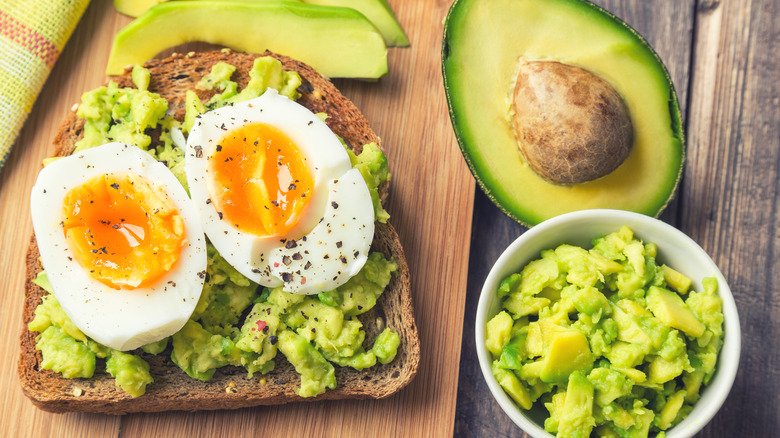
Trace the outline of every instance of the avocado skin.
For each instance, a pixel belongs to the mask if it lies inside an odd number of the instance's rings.
[[[590,208],[614,208],[634,211],[655,217],[659,216],[673,198],[682,175],[685,156],[684,132],[678,98],[668,71],[658,55],[639,33],[613,14],[596,5],[585,0],[518,0],[514,2],[502,0],[487,2],[480,0],[455,0],[445,20],[442,47],[442,73],[451,121],[460,149],[479,187],[499,209],[514,220],[527,227],[531,227],[545,220],[566,212]],[[666,163],[661,170],[648,163],[641,167],[638,179],[650,174],[662,173],[663,177],[653,183],[658,186],[647,200],[627,200],[625,195],[615,197],[612,191],[619,192],[615,187],[625,185],[631,176],[627,169],[618,168],[614,174],[623,173],[622,180],[612,174],[593,182],[582,184],[583,202],[560,200],[561,191],[544,192],[540,191],[536,203],[518,197],[518,193],[533,192],[544,185],[553,186],[533,175],[545,184],[524,185],[510,179],[506,170],[499,176],[494,176],[495,163],[501,161],[505,156],[497,158],[491,163],[487,157],[494,152],[487,150],[495,145],[485,146],[475,139],[475,128],[467,124],[471,114],[464,113],[462,100],[472,96],[463,96],[462,85],[458,82],[464,65],[457,63],[468,57],[457,44],[468,38],[462,36],[464,24],[491,8],[498,10],[497,4],[529,4],[540,10],[560,7],[576,10],[577,15],[597,20],[604,26],[614,28],[612,32],[631,39],[633,54],[638,53],[649,62],[645,67],[665,83],[663,112],[669,123],[664,124],[669,140]],[[530,171],[519,154],[514,160],[519,162],[516,172],[521,175]],[[488,104],[499,106],[508,102],[511,82],[506,83],[506,98]],[[483,30],[495,35],[502,32],[500,24]],[[565,33],[581,24],[572,16]],[[471,106],[484,109],[486,102],[482,97],[477,103],[471,102]],[[562,61],[552,53],[547,53],[542,59]],[[523,27],[522,17],[515,17],[514,26]],[[481,89],[482,83],[470,81],[474,89]],[[491,131],[496,125],[479,127],[483,131]],[[488,65],[494,68],[490,63],[478,63],[477,67]],[[508,76],[514,81],[513,71],[508,71]],[[631,101],[631,96],[622,95],[624,99]],[[609,187],[609,193],[604,192],[603,187]],[[516,150],[518,146],[514,142],[511,147]],[[534,178],[525,176],[525,182]],[[589,65],[578,65],[587,69]],[[468,35],[474,40],[476,35]]]

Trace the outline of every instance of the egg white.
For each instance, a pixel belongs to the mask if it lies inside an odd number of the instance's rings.
[[[320,221],[313,230],[301,238],[288,240],[285,244],[272,250],[270,257],[270,272],[278,278],[284,279],[286,291],[302,294],[318,293],[336,288],[358,273],[365,263],[374,233],[374,213],[370,193],[358,169],[351,169],[342,176],[329,182],[328,203]],[[370,209],[365,208],[366,204],[371,205]]]
[[[131,350],[166,337],[178,331],[190,317],[199,299],[203,287],[207,262],[205,237],[195,209],[182,186],[166,166],[135,146],[114,142],[86,150],[50,163],[40,173],[31,192],[31,215],[42,263],[49,279],[55,296],[65,312],[80,330],[99,343],[118,350]],[[63,200],[69,191],[87,180],[102,174],[128,172],[145,177],[157,186],[163,188],[183,219],[185,228],[185,243],[177,262],[170,271],[153,284],[146,287],[116,290],[90,277],[71,254],[61,223],[64,219]]]
[[[254,99],[206,112],[198,117],[187,139],[185,167],[190,194],[203,222],[204,229],[211,242],[225,259],[241,273],[261,286],[276,287],[283,285],[285,291],[302,294],[313,294],[342,285],[364,266],[374,233],[374,211],[369,191],[358,170],[353,170],[347,153],[340,141],[327,125],[308,109],[269,88],[263,95]],[[242,232],[221,218],[209,194],[210,179],[208,161],[215,152],[217,144],[227,132],[247,124],[257,122],[268,124],[283,132],[297,145],[314,179],[312,195],[296,226],[284,236],[264,237]]]

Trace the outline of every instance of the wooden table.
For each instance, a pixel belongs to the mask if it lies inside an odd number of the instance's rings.
[[[478,291],[491,264],[506,245],[524,230],[504,216],[477,190],[460,154],[449,123],[440,72],[441,23],[452,1],[389,0],[412,42],[411,48],[390,50],[390,74],[376,83],[337,80],[337,86],[360,107],[384,142],[393,175],[389,209],[407,252],[413,279],[413,294],[423,353],[419,375],[406,389],[384,401],[309,403],[221,412],[141,414],[119,417],[84,414],[53,415],[36,409],[22,394],[16,378],[17,340],[21,325],[23,258],[30,234],[29,193],[42,159],[53,152],[51,141],[61,120],[83,92],[101,85],[112,36],[131,20],[114,12],[109,1],[93,1],[56,65],[0,177],[0,277],[5,279],[0,291],[4,304],[0,309],[0,406],[0,436],[140,437],[249,436],[523,436],[493,402],[479,372],[474,351],[473,324]],[[710,253],[732,286],[742,318],[743,352],[740,371],[730,398],[702,436],[773,436],[780,427],[780,291],[774,281],[780,277],[780,226],[778,174],[780,170],[778,65],[775,54],[779,51],[778,4],[773,0],[734,0],[729,3],[667,0],[655,1],[596,1],[637,28],[653,45],[669,67],[685,112],[688,141],[687,167],[677,199],[662,217],[690,235]]]

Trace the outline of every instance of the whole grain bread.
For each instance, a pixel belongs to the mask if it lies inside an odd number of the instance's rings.
[[[27,325],[33,318],[35,309],[46,292],[30,281],[42,270],[35,238],[31,239],[26,262],[25,297],[18,372],[23,391],[39,408],[53,412],[67,412],[76,411],[115,414],[177,410],[205,410],[230,409],[261,405],[275,405],[289,402],[360,398],[383,398],[395,393],[408,384],[417,372],[420,355],[419,340],[413,312],[408,266],[397,234],[390,224],[377,223],[372,249],[393,258],[398,263],[398,271],[373,309],[359,317],[365,328],[367,346],[386,326],[398,333],[401,341],[397,355],[391,363],[359,371],[346,367],[336,367],[337,388],[313,398],[301,398],[293,392],[300,384],[300,377],[281,353],[276,356],[276,368],[265,376],[248,379],[243,368],[229,366],[218,369],[210,381],[204,382],[189,377],[171,361],[169,354],[152,355],[137,351],[149,364],[154,382],[148,386],[143,397],[133,398],[116,386],[114,378],[106,373],[103,365],[98,366],[91,379],[65,379],[59,374],[41,368],[42,356],[35,348],[37,333],[28,330]],[[167,99],[169,103],[168,113],[181,121],[185,115],[185,90],[195,90],[195,85],[217,62],[224,61],[237,67],[233,79],[241,88],[247,84],[254,59],[258,56],[272,56],[282,62],[284,69],[298,72],[302,79],[300,103],[314,112],[325,112],[329,116],[326,122],[337,135],[341,136],[352,150],[359,155],[363,144],[380,141],[356,106],[339,92],[332,83],[308,66],[292,59],[268,52],[258,55],[221,51],[212,51],[185,55],[175,54],[167,58],[148,62],[145,66],[152,73],[149,89]],[[72,110],[61,126],[54,141],[58,157],[70,154],[77,140],[82,137],[84,123]],[[124,75],[111,78],[121,86],[133,86],[128,70]],[[203,101],[207,100],[213,92],[197,91]],[[380,189],[380,197],[387,196],[388,188],[386,183]]]

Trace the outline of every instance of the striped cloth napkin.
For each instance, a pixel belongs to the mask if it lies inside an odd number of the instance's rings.
[[[88,4],[90,0],[0,0],[0,168],[4,164],[24,122],[29,114],[37,97],[63,48]]]

